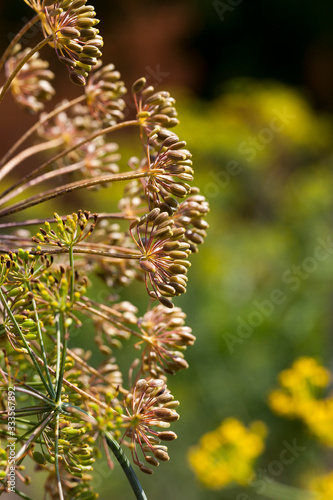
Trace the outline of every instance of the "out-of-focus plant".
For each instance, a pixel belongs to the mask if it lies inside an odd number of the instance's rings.
[[[261,422],[253,422],[248,429],[239,421],[233,418],[229,418],[222,422],[217,429],[202,436],[199,445],[190,449],[188,457],[191,466],[199,480],[209,489],[219,489],[233,482],[243,485],[249,482],[254,473],[254,466],[256,458],[261,455],[264,448],[264,440],[266,433],[266,426]]]
[[[291,368],[280,373],[279,378],[281,388],[271,391],[269,398],[271,407],[273,411],[282,416],[292,418],[299,418],[305,423],[316,437],[326,445],[333,446],[333,396],[324,397],[320,397],[323,390],[327,388],[331,379],[330,371],[319,365],[314,358],[306,357],[296,360]]]
[[[333,490],[332,473],[316,476],[310,471],[311,479],[307,481],[308,490],[303,490],[278,483],[271,478],[258,473],[255,467],[256,461],[261,455],[264,449],[264,439],[268,430],[263,422],[253,422],[248,429],[239,421],[234,418],[228,418],[214,431],[205,434],[201,437],[198,445],[189,449],[188,460],[190,465],[200,482],[208,489],[220,489],[228,487],[236,483],[244,487],[255,489],[258,494],[273,499],[288,499],[327,500],[331,498]],[[320,365],[313,357],[301,357],[295,361],[292,367],[281,372],[278,378],[281,387],[270,392],[269,402],[273,411],[280,415],[285,417],[302,419],[317,439],[326,446],[332,447],[332,396],[322,397],[323,390],[327,388],[332,376],[329,370]],[[237,498],[246,500],[250,498],[246,493],[240,493]],[[290,452],[293,449],[288,446]]]
[[[85,93],[72,101],[63,102],[44,114],[9,150],[0,161],[0,178],[3,184],[0,200],[0,336],[3,349],[0,358],[1,388],[1,459],[0,463],[1,493],[14,491],[25,499],[29,496],[20,491],[19,481],[30,483],[23,471],[26,457],[34,459],[37,471],[47,472],[44,498],[91,499],[98,497],[90,487],[94,465],[101,444],[112,468],[112,453],[123,468],[137,498],[147,498],[122,447],[129,448],[133,462],[143,473],[152,474],[154,467],[169,459],[167,444],[178,436],[168,427],[179,419],[177,402],[167,387],[167,376],[188,367],[183,353],[196,339],[185,324],[185,313],[172,300],[186,291],[191,254],[197,252],[206,235],[208,204],[197,188],[190,186],[194,174],[191,157],[185,142],[169,129],[179,124],[174,100],[166,91],[157,91],[142,78],[133,84],[132,93],[136,112],[133,120],[124,121],[126,87],[113,65],[103,66],[101,61],[103,40],[98,31],[94,8],[84,0],[24,0],[37,14],[13,40],[0,61],[7,78],[0,92],[0,103],[9,88],[15,100],[29,112],[40,112],[55,93],[52,83],[53,74],[39,52],[49,43],[66,68],[73,83],[85,87]],[[82,208],[69,215],[54,214],[54,219],[43,212],[38,220],[19,217],[25,210],[67,193],[117,183],[125,184],[118,212],[92,214]],[[128,172],[119,172],[118,144],[109,141],[109,135],[127,127],[136,127],[142,147],[137,158],[130,158]],[[81,327],[84,317],[93,319],[95,340],[105,359],[98,368],[89,363],[89,352],[68,345],[73,332]],[[134,280],[143,281],[150,299],[147,312],[140,318],[135,305],[118,297],[116,291]],[[23,49],[16,43],[35,22],[41,22],[44,38],[34,49]],[[119,370],[115,356],[115,348],[126,343],[132,346],[131,338],[136,340],[132,363],[127,367],[129,376]],[[88,297],[89,277],[95,274],[101,277],[109,288],[111,296],[105,301]],[[22,168],[23,161],[41,153],[49,155],[28,174]],[[10,184],[10,173],[22,169],[18,180]],[[33,146],[23,147],[30,137],[36,138]],[[31,194],[28,190],[38,186],[38,194]],[[29,234],[28,227],[40,227]]]

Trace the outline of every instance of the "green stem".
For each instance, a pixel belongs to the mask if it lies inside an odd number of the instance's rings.
[[[52,411],[47,415],[46,415],[44,419],[40,422],[38,427],[36,428],[34,432],[32,432],[29,438],[21,448],[16,456],[16,460],[18,464],[23,458],[31,443],[37,439],[52,418],[54,414],[54,411]]]
[[[7,302],[2,290],[0,289],[0,298],[6,310],[14,324],[21,339],[26,349],[29,354],[32,361],[41,379],[46,390],[52,399],[52,394],[49,389],[47,381],[46,381],[42,372],[35,358],[34,354],[26,340]]]
[[[34,17],[26,24],[23,27],[15,36],[12,40],[2,56],[0,60],[0,70],[2,69],[5,62],[9,56],[12,50],[19,41],[24,34],[39,20],[39,15],[37,15]]]
[[[23,58],[12,73],[7,80],[5,84],[2,88],[0,94],[0,103],[1,103],[5,94],[9,88],[12,83],[14,79],[22,68],[26,63],[34,54],[40,50],[46,45],[50,42],[49,41],[53,38],[53,35],[49,35],[48,37],[44,39],[34,48]]]
[[[63,382],[64,373],[67,354],[67,333],[65,330],[64,314],[60,313],[58,318],[57,339],[57,370],[56,403],[61,405],[61,393]],[[60,355],[61,355],[60,364],[58,364]],[[62,344],[62,350],[59,348]]]
[[[39,421],[35,423],[31,429],[30,429],[24,434],[18,437],[17,442],[18,440],[18,442],[23,440],[29,435],[37,429],[40,423]],[[32,426],[32,423],[31,424]]]
[[[120,445],[114,439],[109,433],[105,432],[104,435],[108,446],[114,455],[124,471],[134,493],[137,500],[148,500],[143,489],[128,459],[124,453]]]
[[[121,447],[117,441],[107,432],[103,432],[102,435],[105,439],[108,446],[114,455],[124,471],[137,500],[148,500],[137,477],[127,457],[124,453]],[[68,404],[63,405],[66,410],[71,410],[75,413],[77,411],[83,413],[89,417],[88,420],[97,423],[97,420],[91,415],[83,410],[79,407]]]
[[[71,303],[75,302],[74,301],[75,280],[74,269],[74,258],[73,247],[70,247],[69,250],[69,257],[71,272],[71,280],[70,299]]]
[[[57,480],[58,488],[59,500],[64,500],[62,487],[61,482],[59,467],[59,453],[58,449],[59,431],[59,420],[60,416],[57,412],[56,418],[55,439],[55,465]]]
[[[44,365],[49,386],[49,392],[50,394],[51,392],[53,399],[55,394],[54,391],[51,379],[50,372],[49,372],[47,363],[46,354],[43,338],[39,319],[37,307],[35,299],[33,295],[31,284],[29,282],[29,289],[32,295],[32,299],[31,299],[35,315],[40,346],[44,363]]]
[[[22,498],[26,500],[33,500],[33,499],[22,492],[18,491],[15,487],[14,489],[15,493]]]
[[[53,189],[41,194],[33,196],[22,202],[19,202],[0,211],[0,217],[9,215],[26,209],[62,195],[71,192],[89,187],[110,182],[128,180],[143,178],[149,175],[147,172],[136,173],[130,172],[129,173],[119,174],[114,174],[107,176],[100,176],[94,179],[87,181],[78,181],[59,187]]]

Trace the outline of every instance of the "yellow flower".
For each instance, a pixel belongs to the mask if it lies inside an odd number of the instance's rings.
[[[320,500],[332,500],[333,496],[333,472],[323,476],[320,476],[312,480],[310,484],[310,488],[317,493],[320,494]]]
[[[248,429],[239,421],[233,418],[228,418],[215,430],[202,436],[198,445],[191,448],[188,453],[188,459],[191,466],[199,480],[209,489],[220,489],[232,482],[236,482],[240,484],[247,484],[253,474],[253,467],[255,460],[262,452],[264,448],[264,438],[267,432],[265,425],[261,422],[253,422]]]
[[[291,418],[300,418],[308,427],[315,436],[322,442],[328,446],[333,446],[333,398],[319,399],[318,394],[319,390],[327,387],[331,377],[331,373],[314,359],[309,357],[301,357],[295,361],[291,368],[283,371],[279,376],[280,388],[272,391],[269,396],[269,402],[270,406],[274,412],[280,415]]]

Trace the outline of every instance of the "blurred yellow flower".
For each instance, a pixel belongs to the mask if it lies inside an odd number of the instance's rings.
[[[328,397],[324,399],[319,397],[320,390],[325,389],[328,385],[331,378],[331,373],[314,359],[309,357],[301,357],[295,361],[291,368],[281,372],[278,378],[281,388],[272,391],[269,396],[269,402],[270,406],[274,412],[285,417],[298,418],[302,420],[316,437],[327,446],[333,446],[333,397]]]
[[[214,431],[207,433],[202,436],[198,445],[191,448],[188,453],[189,462],[199,480],[209,489],[219,489],[232,482],[236,482],[240,484],[247,484],[253,474],[253,466],[256,459],[262,452],[264,448],[264,439],[267,433],[266,426],[261,422],[253,422],[247,429],[239,420],[232,418],[228,418]]]
[[[312,490],[320,495],[319,498],[321,500],[332,500],[333,496],[333,472],[323,476],[319,476],[315,478],[311,481],[310,486],[311,490]]]

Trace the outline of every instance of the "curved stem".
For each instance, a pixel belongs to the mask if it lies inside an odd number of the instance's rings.
[[[0,60],[0,70],[2,69],[5,62],[12,50],[24,34],[39,20],[39,15],[37,15],[34,17],[25,25],[23,27],[15,36],[12,40],[2,56]]]
[[[108,446],[114,455],[124,471],[137,500],[147,500],[145,493],[130,463],[127,457],[124,453],[121,447],[117,441],[106,431],[102,431],[101,434],[105,439]],[[97,420],[91,415],[79,407],[68,404],[64,404],[63,407],[68,411],[75,412],[73,413],[79,412],[85,414],[86,417],[82,417],[89,422],[92,422],[97,424]]]
[[[56,321],[57,327],[57,367],[56,374],[57,372],[56,383],[56,401],[59,405],[61,402],[61,393],[63,382],[65,366],[66,359],[67,353],[67,335],[65,329],[64,315],[61,312]],[[59,348],[62,344],[62,349]]]
[[[86,99],[86,95],[84,94],[76,98],[57,107],[51,112],[47,114],[42,114],[41,118],[17,140],[17,141],[8,151],[3,157],[0,161],[0,167],[2,167],[16,150],[20,147],[22,143],[26,141],[38,128],[46,122],[51,119],[58,114],[77,104],[78,104]],[[7,194],[7,190],[1,195]]]
[[[81,181],[75,182],[50,190],[38,195],[33,196],[22,202],[19,202],[11,206],[0,211],[0,217],[12,214],[46,201],[62,195],[63,194],[72,192],[81,189],[109,182],[136,179],[146,177],[150,174],[146,172],[135,173],[129,172],[130,173],[119,174],[115,174],[107,176],[100,176],[94,179],[87,181]]]
[[[72,250],[74,254],[85,254],[106,257],[114,258],[131,260],[135,259],[138,260],[143,254],[120,254],[103,251],[76,247]],[[48,255],[53,255],[69,253],[67,248],[62,248],[64,249],[60,249],[41,251],[36,252],[39,254]]]
[[[5,296],[0,287],[0,298],[6,311],[10,317],[23,343],[26,350],[29,354],[32,361],[40,377],[46,390],[52,399],[52,394],[49,387],[47,382],[42,372],[40,367],[35,358],[35,354],[30,347],[23,334],[20,327],[17,322],[8,304]]]
[[[145,493],[128,459],[124,453],[121,447],[108,432],[104,432],[103,435],[105,438],[108,446],[114,455],[124,471],[134,493],[137,500],[147,500]]]
[[[60,416],[58,412],[56,416],[55,435],[55,465],[57,482],[58,488],[59,500],[64,500],[63,492],[60,474],[59,463],[59,428]]]
[[[29,282],[29,289],[32,296],[31,300],[35,316],[40,347],[42,353],[42,357],[45,364],[46,374],[47,379],[50,389],[50,393],[53,394],[53,398],[55,396],[54,391],[49,371],[47,368],[47,364],[46,353],[44,345],[43,339],[40,322],[38,312],[37,306],[32,290],[31,284]]]
[[[7,80],[5,84],[2,88],[0,94],[0,103],[1,103],[5,94],[9,88],[12,83],[14,79],[22,68],[26,63],[34,54],[40,50],[46,45],[50,42],[49,41],[53,38],[53,35],[49,35],[48,37],[44,39],[23,58],[12,73]]]
[[[112,310],[112,309],[105,306],[105,310],[109,313],[109,315],[103,313],[101,310],[95,309],[91,307],[85,303],[82,303],[78,302],[78,306],[82,304],[82,309],[85,309],[90,312],[94,315],[98,316],[101,318],[105,319],[109,322],[123,330],[127,331],[129,333],[134,336],[135,336],[141,340],[144,339],[143,335],[140,333],[128,327],[122,323],[114,319],[110,318],[110,315],[112,315],[117,316],[116,311]],[[102,307],[102,304],[99,305]]]
[[[58,138],[47,142],[41,143],[26,149],[21,152],[11,160],[3,166],[3,167],[0,171],[0,181],[12,170],[19,164],[29,157],[34,155],[40,152],[60,146],[63,142],[62,138]],[[3,199],[1,203],[6,203]]]
[[[74,265],[74,256],[73,247],[70,247],[69,252],[69,257],[71,272],[71,282],[70,295],[70,299],[73,304],[74,301],[75,281],[75,277],[74,270],[75,272]]]
[[[26,500],[33,500],[33,499],[22,492],[19,491],[15,488],[14,490],[17,495],[22,498]]]
[[[82,168],[82,163],[77,163],[72,165],[71,165],[50,171],[39,176],[18,187],[18,188],[10,192],[5,196],[1,199],[0,196],[0,207],[23,192],[27,189],[31,187],[39,184],[48,180],[52,178],[71,173]]]
[[[130,126],[137,126],[141,124],[137,120],[133,120],[131,121],[123,122],[97,131],[89,135],[84,139],[72,146],[59,153],[49,160],[34,170],[29,174],[25,176],[6,191],[2,195],[2,196],[6,194],[13,189],[17,187],[30,179],[35,177],[39,172],[45,169],[55,162],[72,152],[95,139],[106,134],[114,132]]]
[[[54,222],[54,218],[48,218],[44,219],[32,219],[21,221],[13,221],[5,223],[0,224],[0,229],[14,228],[19,227],[31,226],[36,225],[41,225],[47,222],[51,223]],[[135,216],[131,216],[120,213],[98,213],[98,221],[103,219],[122,220],[135,220],[136,218]],[[91,214],[89,219],[94,219],[94,214]],[[66,220],[66,216],[64,216],[62,220]]]
[[[17,454],[16,457],[16,462],[18,462],[24,455],[28,449],[31,443],[36,440],[41,433],[47,425],[49,421],[53,418],[54,414],[54,413],[53,409],[42,421],[35,431],[31,434],[29,438],[21,448]]]

